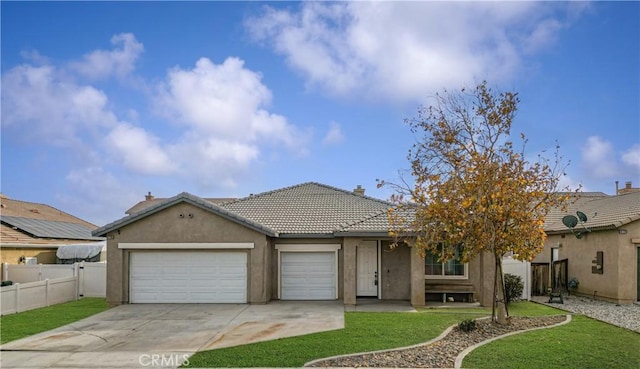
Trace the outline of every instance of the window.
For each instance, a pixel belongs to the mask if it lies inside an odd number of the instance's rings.
[[[467,264],[463,263],[460,261],[462,250],[462,245],[455,248],[454,257],[446,262],[438,261],[443,247],[441,244],[438,252],[427,252],[425,259],[425,272],[426,278],[466,278],[467,272]]]

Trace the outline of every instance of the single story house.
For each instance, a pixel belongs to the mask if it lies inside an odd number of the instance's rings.
[[[145,201],[128,210],[129,215],[97,229],[92,235],[107,238],[107,301],[113,305],[128,303],[267,303],[271,300],[342,300],[347,305],[355,305],[358,297],[410,301],[413,306],[423,306],[427,300],[477,301],[484,305],[491,306],[493,266],[492,258],[482,254],[466,265],[454,260],[443,264],[431,256],[421,257],[408,243],[392,249],[388,230],[387,213],[394,204],[364,195],[362,187],[349,191],[317,183],[310,182],[236,199],[204,199],[185,192],[168,199],[156,199],[149,194]]]
[[[575,193],[572,203],[566,211],[555,209],[549,215],[545,224],[547,238],[544,250],[532,262],[532,294],[543,294],[548,287],[622,304],[632,303],[640,300],[640,192],[633,190],[629,181],[626,187],[613,197],[602,193]],[[571,230],[561,221],[565,216],[572,215],[578,218],[577,211],[588,217],[586,221],[580,222]],[[579,282],[577,289],[571,289],[568,284],[573,277]]]
[[[57,252],[60,247],[79,244],[90,245],[102,245],[104,238],[93,236],[91,232],[98,227],[97,226],[51,206],[43,204],[11,199],[4,195],[0,194],[0,263],[17,264],[22,263],[45,264],[53,264],[57,262]]]

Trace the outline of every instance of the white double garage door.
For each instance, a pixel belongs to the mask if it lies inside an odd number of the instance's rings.
[[[130,262],[129,290],[131,303],[246,303],[248,284],[248,253],[244,251],[131,251]],[[278,255],[279,261],[279,297],[283,300],[332,300],[337,298],[337,251],[304,252],[280,251]]]

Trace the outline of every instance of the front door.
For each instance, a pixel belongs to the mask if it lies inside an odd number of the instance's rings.
[[[357,296],[377,296],[378,287],[377,286],[378,284],[377,241],[364,241],[356,248],[357,267]]]

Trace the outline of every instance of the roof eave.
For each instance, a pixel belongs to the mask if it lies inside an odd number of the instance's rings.
[[[341,232],[336,232],[333,234],[337,237],[379,237],[390,238],[388,231],[339,231]]]
[[[312,238],[336,238],[336,236],[332,233],[281,233],[277,236],[277,238],[288,239],[307,238],[305,239]]]
[[[14,243],[0,242],[0,248],[35,248],[52,249],[56,249],[59,247],[66,246],[66,244],[40,244],[18,243]]]

